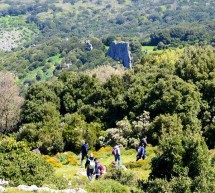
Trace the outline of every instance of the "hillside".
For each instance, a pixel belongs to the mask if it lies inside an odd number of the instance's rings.
[[[17,16],[24,15],[26,22],[36,25],[40,32],[37,36],[35,43],[45,41],[50,38],[59,37],[63,38],[72,36],[81,37],[104,37],[112,35],[129,38],[134,37],[138,37],[143,39],[143,41],[148,40],[151,34],[159,30],[163,30],[171,28],[182,28],[188,30],[190,34],[195,33],[206,40],[210,42],[214,36],[214,21],[215,17],[214,10],[215,3],[209,0],[201,1],[202,0],[197,0],[191,3],[190,1],[164,0],[143,1],[141,0],[105,0],[101,1],[95,0],[56,0],[18,1],[2,0],[0,4],[0,13],[1,17],[9,16]]]
[[[143,54],[149,53],[151,49],[158,50],[171,49],[175,47],[183,48],[189,45],[200,44],[198,45],[214,44],[215,30],[214,19],[215,21],[214,6],[214,2],[209,0],[192,3],[185,1],[168,0],[164,1],[158,0],[151,1],[129,0],[114,0],[108,1],[86,0],[82,1],[74,0],[46,0],[18,1],[2,0],[0,3],[0,32],[1,42],[0,46],[1,54],[0,69],[12,71],[17,77],[17,82],[23,85],[29,85],[35,82],[47,80],[54,76],[58,76],[61,71],[68,69],[77,72],[91,70],[104,65],[115,67],[117,63],[104,56],[112,40],[129,42],[133,66],[139,63]],[[93,45],[94,49],[91,53],[86,52],[84,42],[89,39]]]
[[[0,178],[10,182],[6,187],[9,193],[19,192],[16,187],[20,184],[51,188],[61,190],[69,188],[81,188],[93,193],[210,193],[215,192],[215,34],[215,2],[210,0],[57,0],[0,0]],[[83,154],[92,153],[107,167],[107,172],[101,179],[90,181],[86,176],[86,171],[80,164],[80,153],[83,143],[86,148]],[[113,157],[112,147],[117,147],[116,160],[120,158],[123,165],[119,168],[112,165]],[[144,148],[146,148],[146,159],[136,161],[137,149],[144,159]]]

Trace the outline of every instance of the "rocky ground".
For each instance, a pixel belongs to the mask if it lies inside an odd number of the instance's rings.
[[[10,30],[12,31],[6,30],[0,30],[0,50],[9,51],[11,51],[11,49],[18,47],[18,43],[21,39],[21,32],[16,30]]]

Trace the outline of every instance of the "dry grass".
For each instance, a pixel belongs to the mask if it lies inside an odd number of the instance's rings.
[[[4,10],[10,7],[11,6],[5,3],[0,3],[0,10]]]
[[[123,76],[125,72],[125,70],[122,65],[118,65],[115,67],[113,67],[106,65],[102,66],[100,66],[92,70],[86,72],[86,74],[92,77],[92,76],[96,76],[100,81],[105,82],[113,75]]]

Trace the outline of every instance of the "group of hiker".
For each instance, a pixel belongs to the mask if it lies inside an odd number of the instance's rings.
[[[100,176],[106,172],[106,170],[105,166],[100,163],[98,159],[99,158],[94,158],[93,153],[91,153],[88,157],[88,153],[89,147],[86,141],[82,146],[81,150],[82,152],[81,162],[81,166],[83,166],[83,161],[86,156],[86,161],[85,166],[87,174],[88,179],[91,180],[93,179],[93,175],[95,175],[95,178],[96,180],[99,179]]]
[[[88,153],[89,147],[87,142],[86,142],[82,145],[81,150],[81,166],[83,166],[83,162],[86,156],[85,170],[86,169],[88,179],[91,180],[93,179],[93,175],[95,175],[95,180],[99,179],[100,176],[106,172],[106,169],[104,165],[99,162],[98,158],[95,158],[92,153],[89,156]],[[140,160],[138,159],[143,159],[143,161],[146,157],[146,146],[148,145],[147,142],[147,137],[145,137],[140,140],[140,142],[137,151],[136,161]],[[112,167],[119,167],[121,166],[120,155],[120,147],[123,147],[119,144],[118,144],[114,146],[112,150],[112,154],[114,155],[114,160],[112,163]]]

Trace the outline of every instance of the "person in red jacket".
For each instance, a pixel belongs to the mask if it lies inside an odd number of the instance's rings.
[[[102,165],[96,157],[95,160],[95,173],[94,173],[95,175],[95,179],[98,180],[101,175],[104,174],[106,169],[105,170],[105,166]]]

